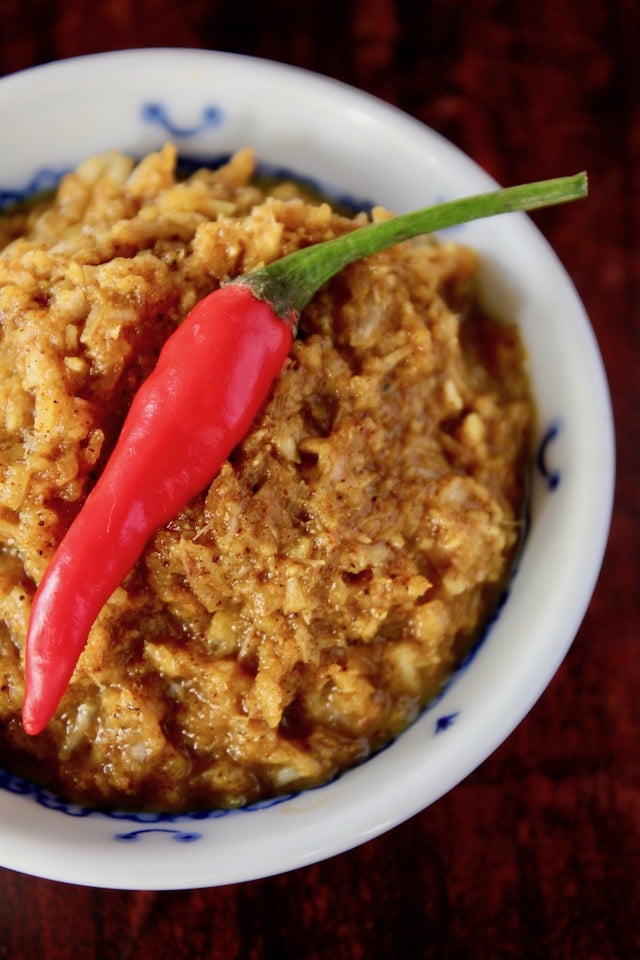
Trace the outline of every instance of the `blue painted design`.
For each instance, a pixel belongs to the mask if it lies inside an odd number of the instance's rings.
[[[0,768],[0,788],[16,795],[29,798],[42,807],[71,816],[81,818],[96,816],[112,820],[144,825],[138,830],[120,834],[114,834],[114,840],[135,840],[138,834],[153,832],[175,834],[174,839],[184,842],[200,839],[201,834],[191,831],[184,831],[162,825],[218,819],[269,809],[287,801],[298,794],[290,793],[255,802],[240,808],[205,810],[174,814],[168,814],[160,812],[139,812],[124,810],[105,809],[72,803],[49,790],[23,777],[8,772]]]
[[[0,787],[16,795],[30,797],[42,807],[52,810],[62,812],[68,815],[81,818],[89,815],[92,811],[87,807],[71,803],[59,797],[50,791],[20,776],[11,774],[0,768]]]
[[[32,197],[49,192],[55,188],[63,175],[69,171],[67,169],[57,170],[48,167],[44,167],[35,172],[23,186],[12,188],[6,188],[0,187],[0,211],[13,205],[21,203]]]
[[[460,715],[460,711],[457,711],[450,714],[440,716],[436,719],[435,728],[435,733],[438,734],[450,728],[456,721]]]
[[[186,832],[173,828],[144,828],[123,833],[114,834],[114,839],[119,841],[128,842],[137,842],[141,837],[152,834],[166,834],[170,836],[172,840],[182,843],[188,843],[196,841],[202,838],[202,834],[195,832]]]
[[[561,420],[557,419],[550,423],[539,445],[536,457],[536,465],[539,472],[547,484],[548,490],[553,491],[559,486],[561,480],[561,474],[559,470],[550,468],[547,462],[547,457],[550,445],[556,440],[563,426]]]
[[[207,105],[203,108],[200,121],[196,125],[186,126],[181,126],[171,120],[166,105],[159,102],[150,102],[142,105],[141,110],[142,119],[147,122],[161,125],[172,137],[181,138],[188,138],[196,136],[207,129],[220,127],[224,121],[224,113],[220,107],[213,105]]]
[[[321,195],[330,197],[333,204],[342,209],[345,213],[354,215],[361,211],[369,212],[373,206],[372,201],[340,192],[315,180],[287,167],[259,163],[257,169],[258,176],[276,179],[292,180],[304,187]],[[71,168],[64,168],[57,170],[47,167],[39,170],[22,186],[11,188],[0,187],[0,211],[55,189],[63,176],[69,172]],[[180,178],[185,178],[204,166],[215,169],[228,162],[232,155],[228,153],[222,153],[205,157],[192,156],[181,150],[177,162],[177,173]],[[178,135],[185,137],[193,135],[199,131],[194,127],[191,132],[184,130]],[[151,119],[157,118],[153,108],[158,105],[147,105]],[[158,120],[163,116],[160,111],[157,115]],[[212,110],[216,108],[206,108]]]

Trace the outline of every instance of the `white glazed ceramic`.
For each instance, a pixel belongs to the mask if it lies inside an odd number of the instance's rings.
[[[527,345],[539,414],[538,459],[533,485],[530,529],[523,556],[503,608],[477,653],[457,673],[442,696],[389,748],[328,786],[244,811],[168,818],[107,814],[65,804],[29,783],[0,771],[0,865],[38,876],[92,886],[128,889],[173,889],[225,884],[282,872],[332,856],[371,839],[428,806],[480,764],[519,723],[547,685],[571,643],[584,614],[600,568],[610,520],[614,466],[613,433],[607,385],[590,325],[568,276],[531,221],[519,213],[456,228],[456,236],[481,251],[487,305],[498,314],[517,318]],[[0,127],[4,133],[0,163],[0,204],[51,184],[60,173],[95,152],[116,148],[140,155],[173,138],[184,155],[206,161],[251,144],[265,165],[306,175],[333,194],[379,202],[398,212],[494,187],[494,181],[452,145],[411,118],[369,96],[328,79],[279,64],[208,51],[146,50],[105,54],[55,63],[0,80]]]

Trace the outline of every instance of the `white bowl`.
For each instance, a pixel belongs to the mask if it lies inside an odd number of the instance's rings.
[[[481,252],[487,305],[498,314],[517,318],[527,346],[539,416],[538,463],[533,482],[530,532],[507,599],[484,642],[448,685],[442,696],[393,745],[329,785],[242,811],[171,817],[105,814],[65,803],[22,779],[0,772],[0,864],[40,877],[94,886],[127,889],[176,889],[225,884],[275,874],[332,856],[373,838],[428,806],[478,766],[521,721],[555,673],[581,622],[599,572],[610,521],[614,467],[613,431],[606,377],[590,325],[571,282],[550,247],[525,215],[516,214],[459,227],[455,235]],[[54,63],[0,80],[0,128],[5,131],[0,166],[0,203],[50,185],[57,176],[91,154],[114,147],[140,155],[173,138],[184,155],[208,160],[251,144],[265,164],[306,175],[333,193],[379,202],[398,212],[496,186],[484,171],[439,135],[388,105],[334,81],[276,63],[208,51],[146,50],[111,53]]]

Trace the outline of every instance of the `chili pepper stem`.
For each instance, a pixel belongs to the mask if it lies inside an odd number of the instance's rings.
[[[370,256],[400,242],[452,226],[505,213],[538,209],[579,199],[587,195],[588,182],[586,173],[582,172],[571,176],[555,178],[496,190],[449,201],[362,227],[328,241],[298,250],[262,268],[245,275],[239,282],[248,284],[256,296],[268,302],[279,317],[295,326],[298,317],[320,287],[349,264]]]

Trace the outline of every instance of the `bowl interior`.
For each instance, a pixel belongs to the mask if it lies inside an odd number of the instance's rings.
[[[6,867],[54,879],[97,886],[139,889],[183,888],[236,882],[279,872],[328,857],[368,840],[427,806],[461,780],[496,748],[532,706],[558,667],[580,624],[597,578],[608,532],[613,488],[613,431],[606,379],[591,328],[571,281],[543,238],[523,214],[456,227],[455,237],[481,251],[483,296],[494,314],[517,319],[527,346],[539,419],[530,527],[525,549],[504,603],[482,644],[457,672],[441,696],[392,746],[327,786],[237,812],[167,818],[99,813],[64,803],[21,779],[0,773],[0,862]],[[372,199],[398,212],[494,187],[491,177],[442,137],[386,104],[331,80],[276,63],[209,51],[145,50],[105,54],[51,64],[0,80],[0,120],[7,135],[0,165],[0,205],[53,184],[60,174],[91,154],[114,148],[141,155],[173,139],[184,157],[207,162],[250,144],[267,167],[307,176],[328,193],[369,204]]]

